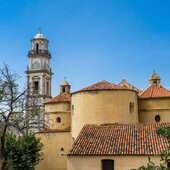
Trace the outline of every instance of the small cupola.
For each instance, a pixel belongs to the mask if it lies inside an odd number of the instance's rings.
[[[161,86],[160,81],[160,79],[158,75],[154,72],[151,76],[149,80],[150,86]]]
[[[32,54],[47,53],[48,51],[48,42],[49,42],[41,32],[41,29],[38,34],[37,33],[31,41],[32,46],[31,48],[31,52]]]
[[[60,94],[70,94],[70,85],[69,84],[65,79],[62,84],[60,86]]]

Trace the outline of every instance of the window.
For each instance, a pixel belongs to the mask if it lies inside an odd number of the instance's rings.
[[[38,94],[39,86],[39,82],[38,81],[34,81],[34,93],[37,94]]]
[[[130,101],[129,110],[131,114],[134,113],[134,104],[135,103],[131,102]]]
[[[64,86],[62,90],[63,92],[64,94],[65,92],[65,88]]]
[[[61,118],[59,117],[58,116],[56,120],[58,124],[59,123],[61,122]]]
[[[160,122],[160,117],[161,116],[157,115],[156,114],[155,119],[156,122]]]
[[[37,54],[39,50],[39,46],[37,42],[36,44],[36,52]]]
[[[46,87],[47,85],[46,90],[47,95],[49,95],[49,83],[47,81]]]
[[[153,82],[153,85],[156,86],[157,86],[157,82]]]
[[[114,170],[114,160],[102,160],[102,170]]]

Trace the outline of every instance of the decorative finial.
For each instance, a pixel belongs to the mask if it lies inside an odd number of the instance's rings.
[[[41,26],[39,29],[39,33],[41,33]]]
[[[156,73],[155,69],[154,71],[153,69],[153,73]]]
[[[64,80],[66,80],[66,76],[65,75]]]

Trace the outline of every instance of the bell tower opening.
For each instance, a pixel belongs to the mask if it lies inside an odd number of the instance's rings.
[[[65,80],[64,81],[60,86],[60,93],[63,93],[70,94],[70,87],[69,83]]]
[[[39,44],[37,42],[36,44],[36,54],[38,54],[39,48]]]
[[[161,80],[158,75],[154,72],[151,76],[149,80],[150,86],[161,86],[160,80]]]

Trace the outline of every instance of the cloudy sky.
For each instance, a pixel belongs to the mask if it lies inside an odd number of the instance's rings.
[[[49,49],[52,54],[51,67],[54,74],[52,81],[52,95],[55,96],[59,91],[59,85],[63,82],[65,75],[72,88],[72,92],[102,80],[106,80],[116,84],[120,82],[122,78],[126,78],[128,82],[140,89],[146,89],[148,86],[148,80],[154,69],[161,78],[163,86],[170,89],[170,1],[168,0],[86,0],[0,0],[0,65],[6,63],[21,76],[19,83],[23,86],[26,84],[26,76],[24,72],[28,64],[27,54],[31,47],[30,41],[37,33],[41,26],[42,32],[49,41]]]

